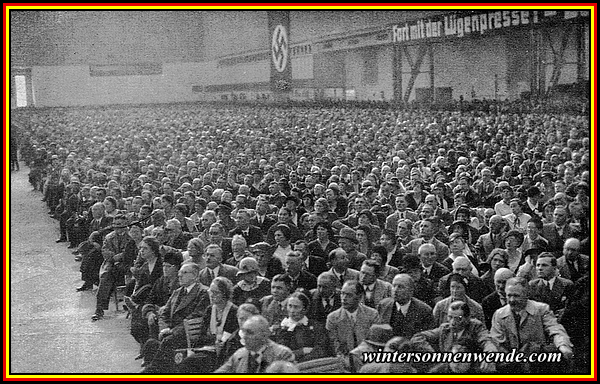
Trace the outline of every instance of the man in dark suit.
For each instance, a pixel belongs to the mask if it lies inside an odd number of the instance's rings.
[[[565,241],[563,249],[563,255],[557,260],[557,264],[559,276],[572,281],[575,282],[588,273],[590,266],[590,260],[589,256],[580,254],[580,241],[575,238],[570,238]]]
[[[178,274],[179,282],[181,287],[173,292],[165,306],[159,317],[159,338],[160,346],[153,360],[140,372],[150,374],[167,373],[173,373],[174,368],[173,357],[175,349],[186,347],[186,333],[183,324],[184,319],[190,319],[202,317],[205,310],[209,304],[209,300],[207,291],[201,288],[197,281],[200,270],[197,264],[192,263],[182,264]],[[156,339],[153,339],[147,342],[157,343]]]
[[[415,285],[411,276],[407,274],[400,274],[395,276],[392,283],[393,289],[393,297],[384,299],[378,304],[377,309],[383,323],[390,324],[392,327],[396,336],[411,337],[416,333],[432,328],[433,324],[433,312],[431,307],[423,302],[413,297]]]
[[[359,272],[359,280],[365,292],[363,303],[372,308],[376,308],[376,305],[384,299],[392,296],[392,287],[390,283],[379,279],[377,277],[380,273],[380,265],[376,260],[366,259],[363,263]]]
[[[233,252],[231,242],[231,238],[225,238],[225,228],[218,222],[211,225],[208,232],[209,238],[209,244],[214,244],[219,246],[222,250],[223,261],[233,257]]]
[[[499,268],[494,275],[494,283],[496,290],[482,300],[482,308],[484,312],[485,322],[487,329],[491,329],[492,318],[496,310],[506,305],[507,304],[505,290],[506,281],[514,276],[514,274],[509,268]]]
[[[474,348],[473,352],[481,352],[493,353],[498,351],[496,346],[492,341],[489,333],[481,321],[471,317],[470,308],[467,303],[460,301],[455,301],[449,305],[447,320],[438,327],[434,329],[427,330],[414,335],[412,340],[416,342],[424,341],[434,347],[436,351],[443,352],[451,352],[453,347],[457,344],[469,345]],[[490,373],[495,372],[495,363],[483,361],[480,366],[481,372]]]
[[[303,269],[315,276],[319,276],[323,272],[327,271],[328,268],[326,262],[321,257],[307,254],[307,244],[305,239],[299,239],[294,244],[294,250],[298,251],[302,254],[303,258]]]
[[[328,315],[339,308],[341,305],[341,300],[339,292],[336,289],[336,280],[330,273],[323,273],[317,277],[317,288],[311,291],[311,302],[310,311],[308,315],[309,318],[321,323],[325,326],[326,320]]]
[[[236,234],[242,235],[246,240],[248,246],[250,246],[263,241],[263,234],[260,227],[250,224],[251,219],[250,214],[246,209],[239,209],[236,214],[236,222],[237,226],[229,232],[229,237],[232,238]]]
[[[569,226],[569,217],[567,209],[560,206],[555,208],[553,215],[554,217],[554,223],[544,224],[542,231],[542,235],[548,242],[548,251],[554,253],[557,258],[561,256],[565,240],[572,237],[577,237],[575,231]]]
[[[217,245],[211,244],[207,246],[205,251],[206,267],[199,272],[199,282],[206,286],[210,286],[214,277],[221,276],[228,278],[234,285],[237,281],[237,276],[238,268],[224,264],[222,264],[223,258],[223,250]]]
[[[418,249],[419,258],[421,262],[423,269],[423,273],[424,277],[430,279],[433,283],[437,285],[440,278],[450,273],[450,270],[440,263],[436,261],[438,257],[435,246],[429,243],[423,243]]]
[[[308,291],[317,287],[317,280],[315,276],[308,272],[303,268],[304,264],[302,254],[298,251],[292,251],[286,255],[286,272],[292,281],[291,292],[295,292],[299,287]]]
[[[100,202],[99,202],[92,205],[90,209],[91,213],[91,216],[88,216],[88,220],[86,234],[86,238],[92,233],[97,231],[101,233],[108,234],[108,231],[103,231],[101,230],[107,228],[111,225],[113,218],[105,216],[105,206]],[[102,241],[105,239],[103,234]]]
[[[566,302],[570,300],[573,287],[573,281],[557,276],[557,260],[554,255],[548,252],[544,252],[539,255],[536,264],[536,269],[538,273],[538,278],[529,282],[531,299],[536,301],[543,302],[549,305],[551,310],[556,314],[559,319],[565,307]]]
[[[263,199],[258,199],[256,207],[256,217],[253,217],[250,221],[250,225],[253,226],[259,227],[264,238],[267,234],[270,227],[276,224],[276,220],[268,216],[270,212],[270,207],[268,202]]]

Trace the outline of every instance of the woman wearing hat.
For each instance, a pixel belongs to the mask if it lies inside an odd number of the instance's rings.
[[[237,275],[240,280],[233,289],[232,302],[237,305],[241,305],[250,298],[258,300],[270,294],[270,279],[260,276],[259,275],[259,265],[257,260],[252,257],[245,257],[240,261]]]
[[[287,300],[287,317],[281,321],[280,327],[276,328],[273,340],[278,343],[289,347],[294,353],[297,362],[302,362],[312,360],[329,356],[333,356],[333,349],[326,330],[322,324],[307,317],[310,301],[306,295],[300,292],[295,292],[290,295]]]
[[[507,233],[505,240],[505,246],[508,256],[508,263],[506,267],[510,269],[514,273],[516,273],[517,269],[520,265],[524,263],[524,260],[522,260],[522,252],[520,248],[524,240],[524,234],[517,230],[512,230]]]
[[[466,303],[469,307],[471,312],[471,317],[477,319],[483,323],[485,322],[483,309],[479,303],[467,296],[466,292],[469,290],[469,280],[465,277],[457,273],[454,273],[449,276],[448,282],[450,286],[450,296],[437,302],[433,310],[434,323],[439,327],[439,326],[447,321],[449,307],[452,302],[459,300]]]

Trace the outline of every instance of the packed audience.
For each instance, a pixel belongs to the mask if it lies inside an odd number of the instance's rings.
[[[29,168],[32,187],[41,192],[51,214],[60,224],[60,238],[81,262],[82,292],[97,289],[92,321],[102,321],[114,290],[122,287],[131,321],[131,334],[140,345],[143,373],[222,373],[307,372],[312,361],[338,361],[339,373],[590,373],[590,120],[581,107],[554,109],[555,104],[513,103],[460,103],[456,110],[400,109],[382,105],[316,104],[260,105],[185,105],[28,110],[12,113],[17,147]],[[369,352],[512,352],[557,352],[561,362],[440,363],[387,361],[375,364],[362,358]],[[192,323],[199,328],[192,338]]]

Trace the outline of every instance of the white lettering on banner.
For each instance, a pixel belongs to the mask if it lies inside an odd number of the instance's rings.
[[[288,40],[286,28],[282,25],[277,25],[273,31],[271,48],[272,54],[272,60],[276,70],[279,72],[283,72],[287,66],[288,56]]]
[[[452,14],[445,15],[438,20],[426,19],[420,19],[416,21],[392,26],[392,42],[404,42],[424,39],[451,36],[461,37],[478,32],[483,35],[486,31],[529,25],[551,20],[567,20],[579,17],[589,17],[589,12],[579,11],[565,11],[561,12],[553,11],[493,11],[463,16]]]

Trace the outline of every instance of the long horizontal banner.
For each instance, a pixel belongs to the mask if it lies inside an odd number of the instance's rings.
[[[579,17],[590,17],[589,11],[534,11],[524,10],[510,11],[487,11],[468,14],[456,13],[427,18],[392,26],[392,42],[403,42],[427,39],[450,37],[462,37],[472,34],[483,34],[490,31],[535,24],[573,19]]]
[[[90,76],[94,77],[103,76],[124,76],[147,75],[158,75],[162,74],[162,63],[134,63],[132,64],[108,65],[90,65]]]

